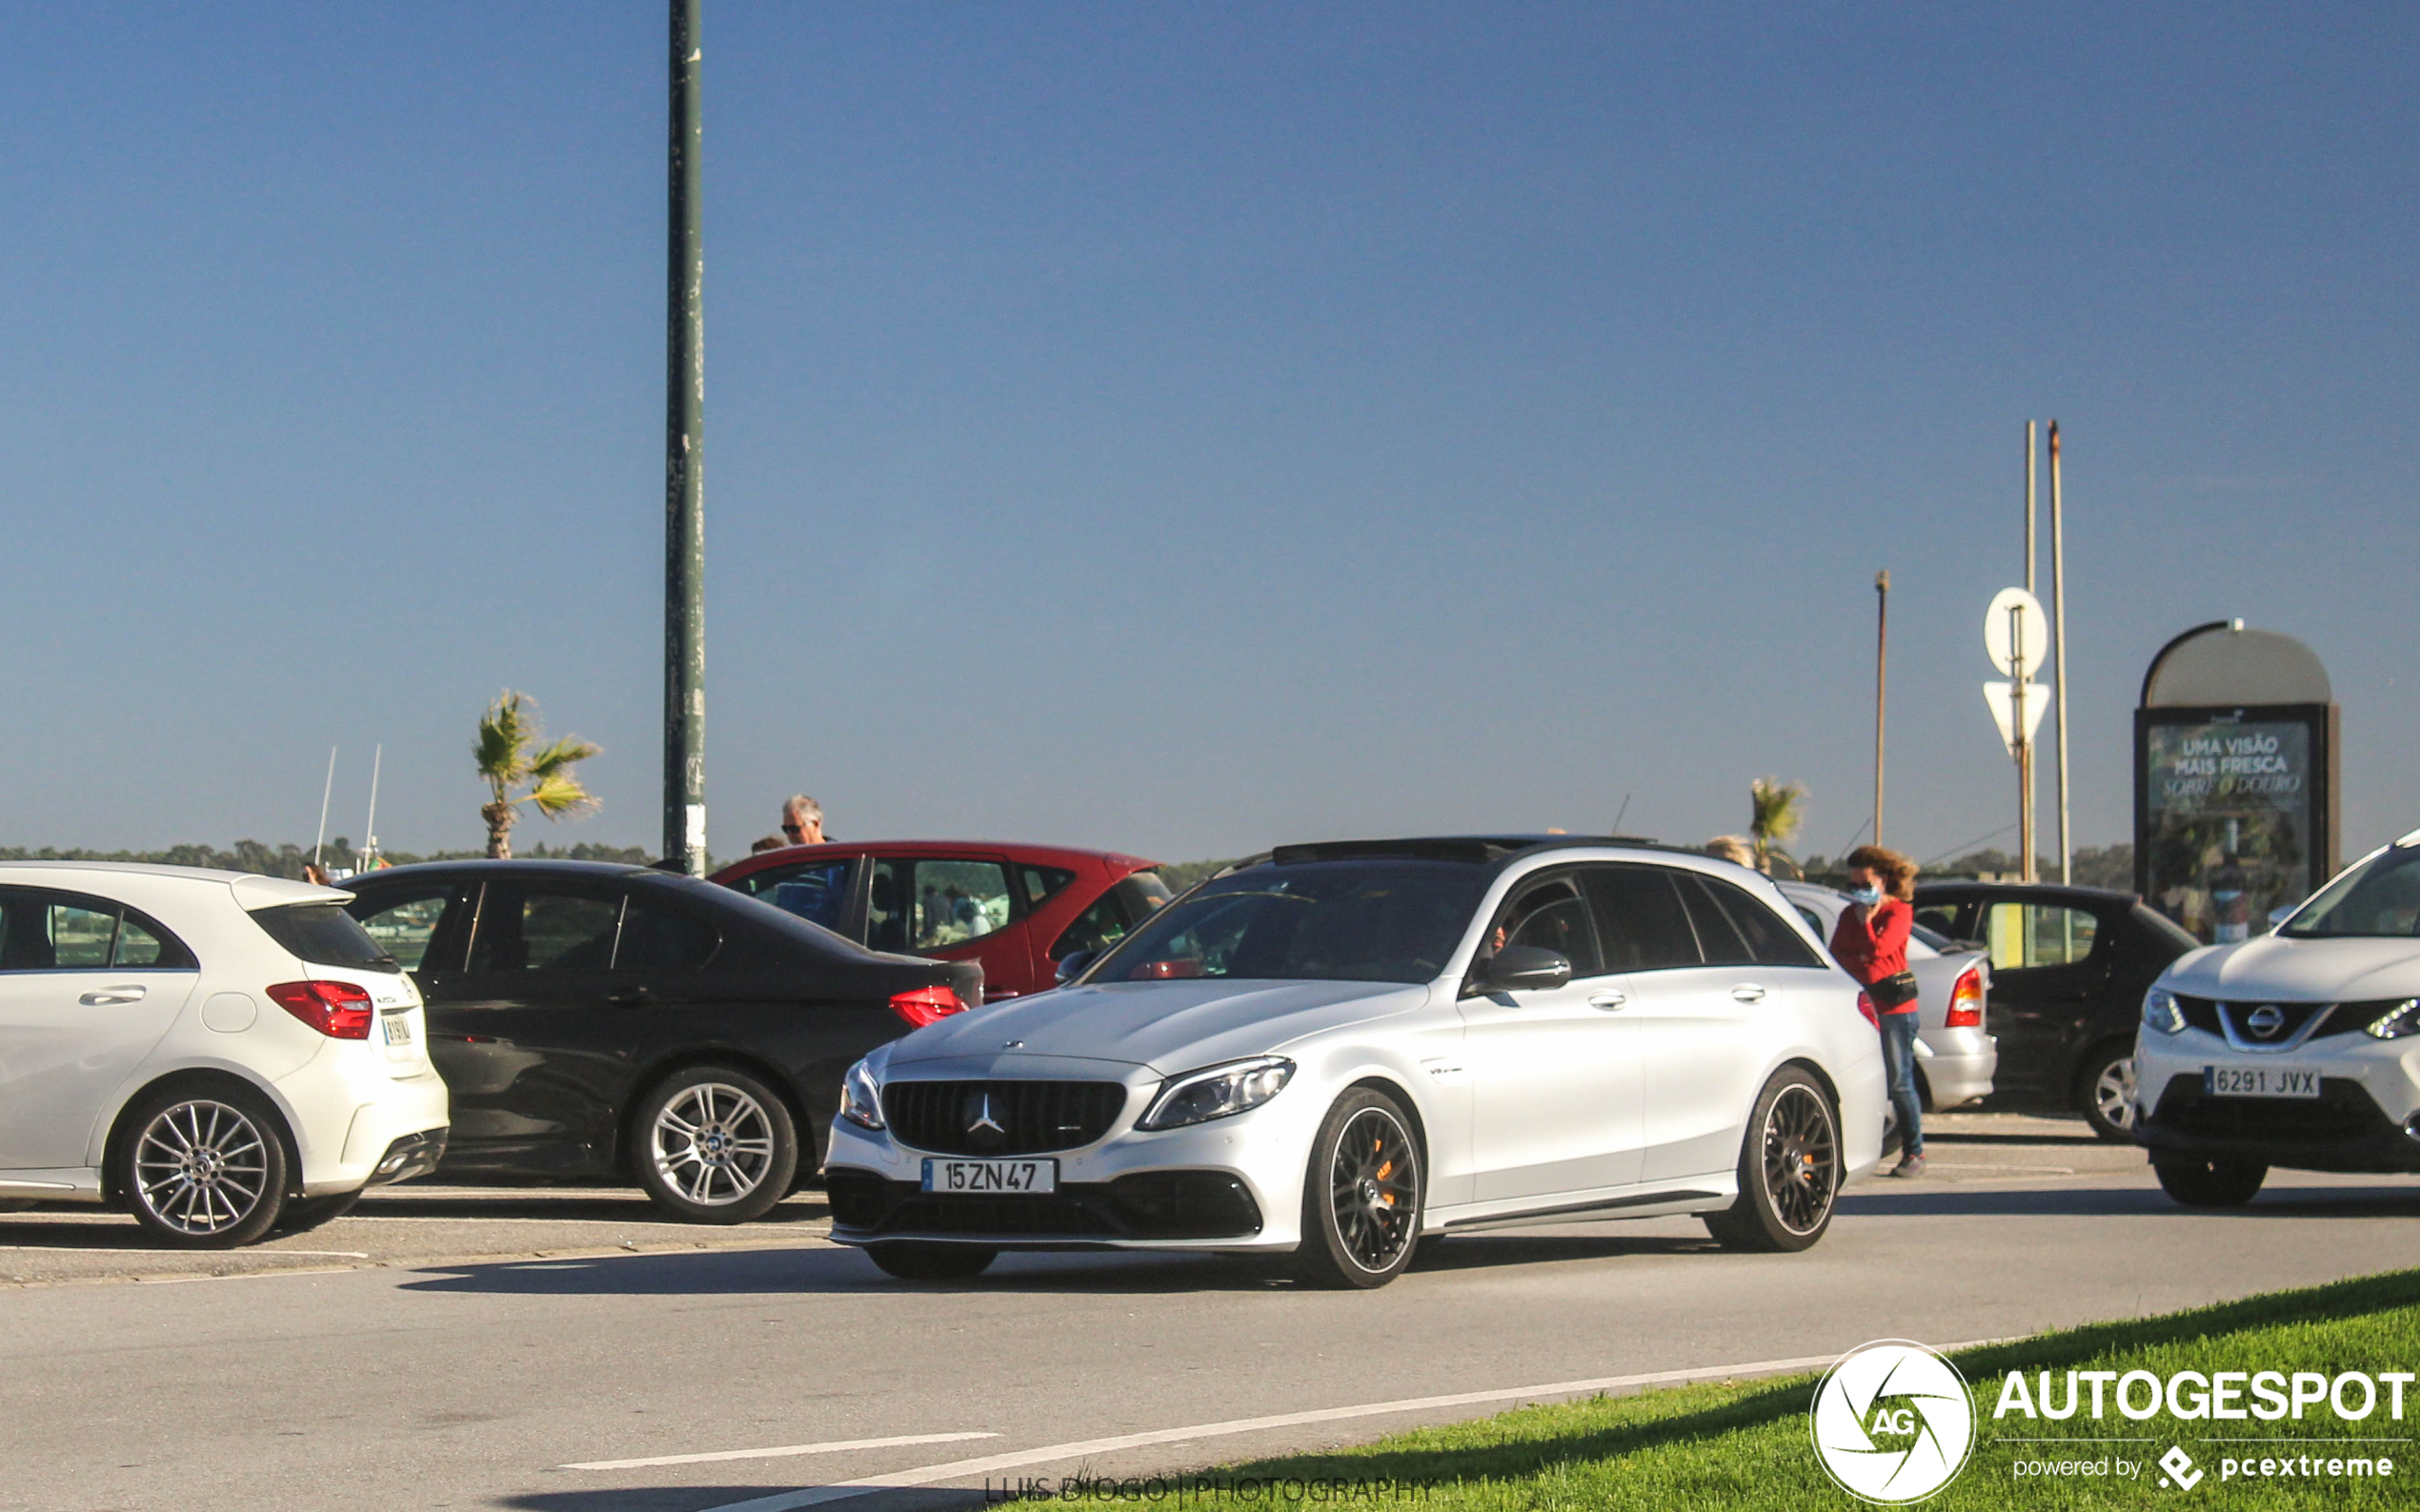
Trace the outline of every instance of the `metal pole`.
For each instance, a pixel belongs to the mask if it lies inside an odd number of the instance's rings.
[[[2047,428],[2052,566],[2055,708],[2058,722],[2057,767],[2058,835],[2060,880],[2063,885],[2070,882],[2070,860],[2067,667],[2064,610],[2064,555],[2060,434],[2058,421],[2052,419]]]
[[[703,382],[700,74],[700,0],[670,0],[669,238],[668,242],[665,660],[663,788],[663,851],[667,859],[677,858],[687,873],[702,876],[705,870],[702,437]]]
[[[2024,658],[2023,608],[2011,606],[2012,644],[2016,649],[2012,661],[2011,711],[2020,793],[2020,881],[2036,881],[2036,872],[2030,798],[2032,790],[2031,743],[2026,736],[2029,668]]]
[[[1878,599],[1877,642],[1877,700],[1875,744],[1873,837],[1877,847],[1884,843],[1883,831],[1886,711],[1887,597],[1891,581],[1886,568],[1877,571],[1875,584]]]
[[[332,745],[326,778],[323,787],[323,803],[311,863],[316,868],[321,862],[327,820],[333,791],[333,775],[337,754],[337,747]]]

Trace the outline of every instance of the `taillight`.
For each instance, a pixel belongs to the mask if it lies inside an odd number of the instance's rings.
[[[1946,1028],[1979,1028],[1983,1027],[1985,998],[1981,973],[1979,966],[1970,966],[1958,978],[1954,986],[1946,1021]]]
[[[1880,1026],[1878,1013],[1867,994],[1861,990],[1856,998],[1857,1009],[1869,1024],[1879,1032]]]
[[[308,980],[272,985],[266,989],[267,995],[295,1018],[327,1037],[342,1039],[367,1039],[375,1015],[370,993],[351,983],[326,980]]]
[[[948,985],[938,984],[892,995],[889,1005],[895,1013],[913,1027],[921,1028],[948,1016],[964,1011],[968,1007]]]

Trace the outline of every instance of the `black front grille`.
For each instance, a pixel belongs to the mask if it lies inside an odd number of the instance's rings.
[[[2392,1126],[2356,1081],[2324,1078],[2318,1099],[2214,1097],[2204,1094],[2202,1078],[2187,1074],[2173,1078],[2157,1104],[2152,1121],[2161,1128],[2194,1139],[2297,1143],[2333,1143],[2359,1139]]]
[[[1128,1089],[1118,1082],[998,1079],[991,1080],[894,1081],[883,1090],[884,1116],[896,1139],[911,1148],[945,1153],[994,1156],[1024,1155],[1078,1148],[1102,1138],[1123,1108]]]
[[[2233,1039],[2248,1046],[2286,1045],[2293,1042],[2309,1020],[2325,1012],[2327,1017],[2309,1035],[2317,1038],[2357,1032],[2398,1005],[2401,999],[2341,1003],[2274,1001],[2267,999],[2215,1000],[2206,998],[2177,995],[2175,1000],[2190,1027],[2225,1036],[2231,1027]],[[2279,1010],[2281,1018],[2274,1031],[2265,1036],[2255,1032],[2249,1022],[2252,1015],[2270,1005]]]
[[[1263,1223],[1257,1202],[1239,1178],[1216,1170],[1134,1173],[1106,1183],[1068,1183],[1051,1195],[1015,1196],[927,1194],[914,1183],[889,1181],[869,1171],[837,1168],[828,1173],[827,1189],[835,1226],[860,1235],[913,1235],[1036,1240],[1243,1239],[1260,1233]]]

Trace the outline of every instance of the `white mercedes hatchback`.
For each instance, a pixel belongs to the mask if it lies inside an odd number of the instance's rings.
[[[444,1150],[448,1096],[427,1055],[421,1000],[412,981],[343,909],[348,893],[264,877],[173,867],[105,863],[0,862],[0,1202],[80,1201],[120,1204],[170,1244],[224,1248],[323,1221],[351,1206],[364,1187],[425,1174]]]
[[[2420,832],[2414,832],[2349,867],[2266,937],[2190,952],[2173,962],[2146,994],[2135,1057],[2138,1104],[2135,1132],[2168,1194],[2188,1206],[2232,1206],[2251,1201],[2271,1167],[2355,1173],[2420,1173]]]
[[[835,1236],[905,1279],[968,1278],[1005,1249],[1142,1248],[1287,1253],[1315,1283],[1375,1287],[1401,1272],[1422,1236],[1512,1223],[1698,1213],[1727,1246],[1804,1250],[1825,1231],[1839,1186],[1878,1163],[1885,1099],[1879,1038],[1861,994],[1765,877],[1700,856],[1603,840],[1519,837],[1295,846],[1211,879],[1160,911],[1059,990],[954,1017],[879,1049],[849,1072],[826,1165]]]

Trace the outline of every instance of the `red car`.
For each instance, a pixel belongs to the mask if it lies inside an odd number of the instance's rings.
[[[1115,942],[1172,896],[1152,862],[1121,854],[1026,845],[952,842],[893,841],[797,846],[758,853],[715,872],[710,880],[747,893],[876,950],[982,964],[986,1001],[1041,992],[1057,985],[1056,961],[1079,951],[1098,951]]]

